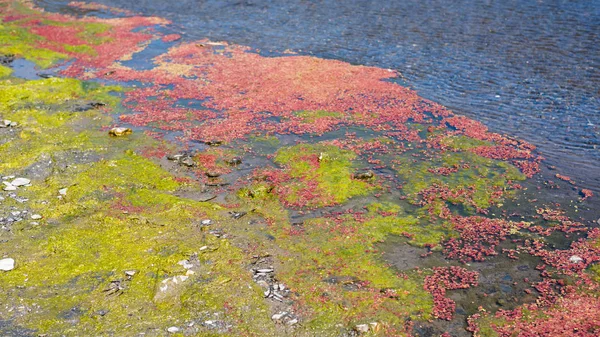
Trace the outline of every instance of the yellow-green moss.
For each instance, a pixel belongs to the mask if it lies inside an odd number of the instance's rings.
[[[395,168],[405,183],[403,189],[409,196],[415,198],[418,193],[435,184],[442,186],[446,186],[451,190],[474,188],[474,193],[472,197],[474,205],[470,205],[463,200],[449,200],[450,202],[461,203],[473,212],[472,206],[484,209],[490,207],[493,203],[498,201],[492,196],[495,189],[506,189],[509,181],[525,180],[525,176],[515,167],[505,162],[482,157],[469,152],[447,152],[440,154],[436,157],[425,160],[414,162],[411,157],[406,155],[400,160],[401,164]],[[429,169],[444,168],[456,168],[456,171],[445,176],[429,171]]]
[[[0,54],[12,54],[26,59],[35,63],[42,68],[47,68],[56,63],[67,58],[67,55],[49,50],[44,48],[35,47],[36,42],[43,39],[39,36],[31,33],[26,29],[10,23],[2,23],[0,26]]]
[[[4,66],[0,65],[0,78],[7,77],[11,75],[13,71],[12,68],[11,68]]]
[[[276,335],[269,311],[260,289],[251,280],[251,274],[246,268],[247,256],[238,248],[201,230],[195,224],[204,217],[223,221],[222,207],[216,204],[195,201],[175,196],[178,189],[194,189],[192,185],[180,182],[154,162],[136,154],[136,150],[157,144],[139,132],[124,138],[111,138],[101,127],[112,122],[98,110],[72,111],[71,106],[99,100],[111,108],[118,103],[109,93],[119,88],[93,85],[70,79],[50,79],[36,81],[0,81],[0,105],[6,117],[19,123],[19,134],[1,146],[0,175],[16,174],[34,163],[42,165],[50,162],[51,170],[43,180],[31,175],[32,187],[20,187],[19,194],[28,198],[27,207],[44,218],[36,223],[25,220],[10,234],[2,232],[3,243],[0,256],[9,255],[17,261],[14,271],[0,274],[3,293],[0,297],[0,315],[17,326],[52,335],[136,335],[142,332],[164,335],[168,326],[186,326],[191,321],[214,320],[217,312],[220,319],[232,325],[230,335]],[[195,273],[173,290],[160,295],[158,286],[165,279],[187,273],[177,262],[193,255],[198,255]],[[111,281],[124,281],[122,294],[110,295]],[[17,315],[8,309],[17,302],[31,311]],[[79,163],[75,161],[59,162],[83,154],[90,157]],[[130,281],[125,274],[127,270],[137,271]],[[11,199],[3,202],[2,207],[16,205]],[[205,336],[212,333],[198,325]],[[58,194],[62,188],[67,188],[65,195]]]
[[[321,206],[333,203],[341,203],[353,197],[367,194],[375,188],[368,182],[352,179],[354,165],[352,161],[357,156],[353,152],[341,149],[335,146],[316,144],[301,144],[295,146],[283,148],[278,151],[275,158],[275,162],[284,166],[292,178],[298,179],[289,183],[291,193],[286,196],[289,202],[294,203],[303,197],[299,193],[300,189],[304,188],[306,183],[312,180],[317,182],[319,198],[306,201],[308,206]]]

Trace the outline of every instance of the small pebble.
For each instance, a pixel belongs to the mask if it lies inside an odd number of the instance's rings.
[[[201,225],[206,226],[210,225],[212,224],[212,220],[208,219],[203,220],[201,221]]]
[[[31,217],[31,219],[36,220],[42,219],[42,216],[38,214],[33,214]]]
[[[272,320],[275,321],[279,321],[286,316],[287,316],[287,312],[281,312],[276,314],[275,313],[272,317]]]
[[[356,325],[354,329],[358,332],[365,333],[369,331],[369,325],[367,324],[358,324],[360,325]]]
[[[170,327],[166,330],[170,333],[175,333],[179,332],[180,329],[177,327]]]
[[[14,269],[15,264],[15,260],[11,258],[5,258],[0,260],[0,270],[7,271]]]
[[[3,190],[6,191],[13,191],[18,190],[16,189],[18,188],[13,185],[9,183],[4,182],[6,186],[5,186]]]
[[[574,255],[570,257],[569,260],[571,263],[575,263],[576,264],[583,261],[583,260],[580,256]]]
[[[62,189],[61,189],[57,192],[61,195],[65,196],[67,193],[68,188],[64,188]]]

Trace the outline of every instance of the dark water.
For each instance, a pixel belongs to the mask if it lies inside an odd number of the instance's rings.
[[[547,164],[557,166],[561,174],[571,175],[579,184],[600,192],[600,0],[541,1],[527,0],[480,1],[448,0],[419,1],[415,0],[395,1],[313,1],[301,0],[279,1],[151,1],[98,0],[98,2],[148,15],[166,17],[174,22],[174,29],[188,39],[206,38],[222,40],[258,48],[267,53],[290,49],[304,54],[399,70],[404,75],[401,83],[417,90],[421,96],[434,100],[458,112],[483,122],[495,131],[514,135],[536,144],[547,159]],[[54,11],[71,11],[63,6],[69,1],[38,1],[40,5]]]

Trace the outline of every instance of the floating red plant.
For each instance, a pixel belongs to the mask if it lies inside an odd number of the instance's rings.
[[[465,268],[454,266],[449,267],[438,267],[433,269],[434,273],[425,278],[424,289],[432,294],[434,302],[434,306],[433,313],[436,318],[447,320],[451,320],[457,304],[451,299],[445,297],[447,290],[465,289],[474,286],[478,286],[478,273],[474,271],[469,271]]]

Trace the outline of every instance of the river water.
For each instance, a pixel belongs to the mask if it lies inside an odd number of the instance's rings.
[[[165,17],[173,21],[173,29],[187,39],[207,38],[250,46],[268,54],[292,50],[301,54],[342,60],[350,63],[397,69],[402,73],[399,83],[417,90],[420,95],[484,123],[493,131],[513,135],[533,143],[547,159],[546,164],[557,167],[558,172],[570,176],[580,185],[600,192],[600,1],[579,0],[559,1],[524,0],[484,1],[447,0],[419,1],[415,0],[397,1],[310,1],[306,0],[272,1],[209,0],[205,1],[152,1],[100,0],[96,2],[142,14]],[[38,1],[39,5],[53,11],[72,13],[74,9],[65,6],[70,1]]]

